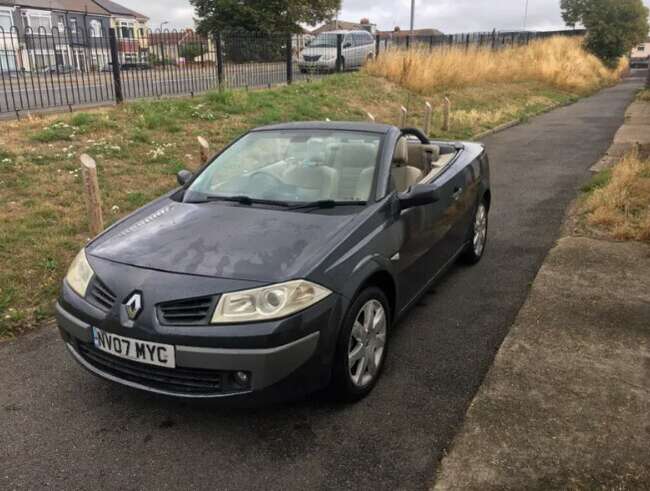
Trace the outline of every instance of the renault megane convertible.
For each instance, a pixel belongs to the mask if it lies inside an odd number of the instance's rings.
[[[491,199],[488,158],[482,144],[431,141],[419,131],[380,124],[317,122],[275,125],[252,130],[228,146],[198,172],[180,171],[179,187],[113,225],[79,252],[68,271],[56,309],[61,335],[73,359],[95,375],[132,388],[177,397],[264,401],[291,398],[329,385],[344,399],[356,400],[368,395],[379,379],[390,342],[391,327],[457,259],[476,264],[484,253]]]

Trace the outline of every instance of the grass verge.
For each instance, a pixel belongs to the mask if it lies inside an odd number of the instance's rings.
[[[619,240],[636,240],[650,243],[650,158],[642,158],[636,151],[629,154],[613,168],[597,174],[583,190],[585,194],[579,204],[578,213],[580,227],[584,233]]]
[[[182,168],[196,169],[199,159],[196,136],[205,136],[215,151],[252,126],[284,121],[305,120],[363,120],[371,112],[379,122],[398,123],[401,104],[409,109],[408,125],[421,126],[425,100],[434,104],[433,137],[463,139],[511,120],[529,117],[562,103],[576,99],[581,93],[555,88],[539,81],[487,82],[477,86],[465,86],[446,91],[453,103],[452,124],[448,132],[440,131],[442,114],[438,104],[444,93],[433,91],[427,96],[409,90],[383,78],[358,73],[330,76],[313,82],[268,90],[217,92],[194,98],[139,102],[67,116],[43,116],[32,121],[6,122],[0,135],[0,297],[0,338],[8,338],[33,327],[52,315],[53,304],[66,268],[80,247],[89,239],[78,161],[80,153],[88,153],[97,159],[104,215],[107,225],[175,186],[175,173]]]

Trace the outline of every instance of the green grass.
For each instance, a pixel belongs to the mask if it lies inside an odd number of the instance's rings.
[[[402,104],[409,109],[408,126],[422,126],[425,100],[434,106],[431,135],[438,138],[467,139],[480,132],[511,120],[531,117],[556,105],[574,100],[577,95],[556,90],[537,83],[496,84],[465,88],[424,97],[380,79],[358,73],[329,76],[319,80],[266,90],[213,92],[198,97],[134,102],[113,108],[81,112],[67,117],[47,117],[42,120],[24,121],[6,128],[0,158],[0,320],[0,338],[11,336],[37,326],[39,322],[50,317],[60,283],[72,258],[89,238],[78,160],[82,153],[90,153],[97,161],[105,225],[109,224],[176,186],[175,173],[184,168],[195,170],[200,166],[196,136],[206,137],[215,152],[250,128],[259,125],[302,120],[366,120],[368,111],[380,122],[397,124]],[[446,94],[452,101],[452,123],[449,131],[440,131],[442,119],[441,101]]]
[[[588,194],[598,189],[604,188],[610,182],[612,175],[612,169],[606,169],[591,177],[590,181],[581,188],[583,193]]]

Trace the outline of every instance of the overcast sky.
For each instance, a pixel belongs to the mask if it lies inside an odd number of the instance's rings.
[[[437,28],[446,33],[499,29],[506,30],[523,28],[526,0],[416,0],[415,28]],[[357,21],[366,16],[382,30],[390,30],[397,25],[408,29],[411,0],[343,0],[340,20]],[[116,0],[122,4],[151,17],[150,28],[158,28],[163,21],[169,21],[168,27],[182,28],[194,26],[193,18],[194,12],[188,0],[159,0],[150,3],[139,0]],[[544,29],[563,28],[559,5],[560,0],[528,0],[528,29]],[[650,0],[644,0],[645,5],[650,6]]]

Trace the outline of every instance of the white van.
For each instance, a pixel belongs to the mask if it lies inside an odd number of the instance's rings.
[[[337,38],[339,34],[343,35],[341,50],[342,62],[342,69],[358,68],[375,56],[375,39],[369,32],[364,30],[354,31],[337,30],[318,34],[305,48],[300,54],[298,62],[300,71],[304,73],[312,71],[332,71],[336,69],[337,46]]]

